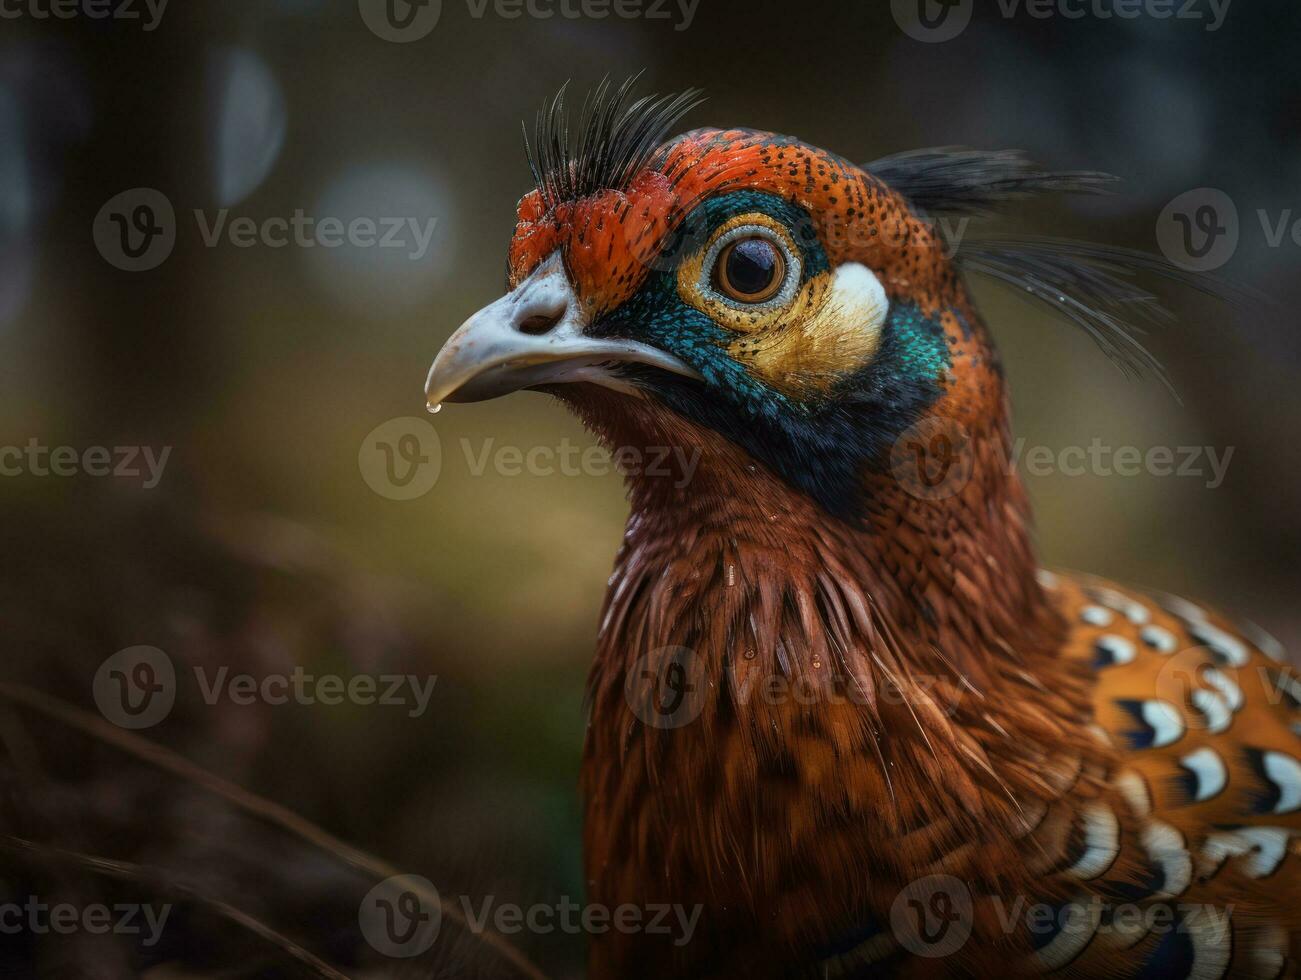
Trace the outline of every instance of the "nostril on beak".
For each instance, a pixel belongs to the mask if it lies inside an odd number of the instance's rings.
[[[536,312],[528,316],[519,322],[517,328],[523,334],[534,336],[545,335],[555,328],[564,317],[566,310],[566,306],[562,306],[557,309]]]

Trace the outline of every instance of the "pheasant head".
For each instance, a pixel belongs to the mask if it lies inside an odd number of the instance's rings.
[[[524,387],[552,391],[576,406],[598,430],[645,438],[667,416],[718,435],[833,516],[858,522],[871,510],[863,475],[886,466],[902,434],[930,416],[954,421],[956,430],[981,437],[1003,426],[1004,388],[996,356],[936,225],[884,180],[830,153],[788,137],[746,130],[698,130],[659,146],[660,136],[695,100],[692,94],[625,107],[623,92],[588,109],[583,145],[570,153],[550,115],[540,128],[532,160],[539,187],[522,200],[507,267],[509,293],[468,320],[439,354],[426,387],[430,402],[484,399]],[[592,389],[619,392],[623,405]]]

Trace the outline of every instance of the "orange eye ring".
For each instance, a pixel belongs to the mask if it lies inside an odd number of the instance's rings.
[[[767,237],[752,235],[728,243],[718,255],[713,272],[714,287],[719,293],[737,303],[750,304],[761,304],[773,299],[781,290],[786,281],[786,260],[781,249]]]

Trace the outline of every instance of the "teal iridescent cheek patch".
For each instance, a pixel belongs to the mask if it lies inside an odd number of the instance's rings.
[[[886,324],[887,336],[894,341],[888,345],[894,365],[905,376],[919,380],[935,378],[951,366],[951,354],[940,319],[926,317],[917,305],[909,303],[893,303]]]

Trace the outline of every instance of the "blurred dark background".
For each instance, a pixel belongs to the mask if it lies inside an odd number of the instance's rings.
[[[475,472],[471,454],[591,442],[563,410],[538,393],[446,410],[429,421],[441,442],[441,470],[427,494],[404,501],[371,489],[363,440],[388,419],[424,416],[422,378],[438,346],[468,314],[498,295],[516,200],[530,188],[518,124],[567,78],[577,91],[645,69],[644,90],[704,87],[709,99],[686,123],[748,126],[790,133],[859,161],[918,146],[1018,147],[1051,167],[1105,169],[1125,179],[1112,198],[1035,203],[987,230],[1064,235],[1155,251],[1158,215],[1181,193],[1215,187],[1237,206],[1241,241],[1217,274],[1270,296],[1275,306],[1236,309],[1191,290],[1163,290],[1179,321],[1149,337],[1183,402],[1156,383],[1126,381],[1083,336],[994,286],[974,287],[1009,365],[1017,430],[1029,446],[1233,447],[1226,477],[1029,475],[1045,562],[1211,600],[1301,649],[1301,394],[1295,308],[1301,247],[1288,233],[1275,248],[1260,223],[1301,220],[1301,7],[1281,0],[1230,3],[1218,28],[1208,1],[1199,20],[1097,16],[1039,18],[980,0],[970,27],[946,43],[921,43],[900,30],[888,3],[668,1],[659,17],[550,16],[448,0],[428,34],[399,44],[370,29],[356,0],[233,0],[168,4],[152,31],[141,20],[37,17],[44,0],[15,2],[0,24],[0,446],[173,447],[160,479],[22,474],[0,478],[0,612],[7,677],[98,715],[91,685],[104,658],[141,643],[163,649],[183,674],[195,663],[240,672],[437,675],[428,712],[360,705],[207,705],[185,676],[167,719],[139,733],[409,872],[428,876],[445,896],[527,903],[582,896],[576,778],[583,727],[582,692],[601,598],[626,511],[617,474]],[[12,975],[301,975],[289,954],[213,910],[219,897],[350,973],[407,975],[358,943],[356,907],[374,880],[212,794],[7,696],[0,704],[4,891],[74,901],[174,901],[177,909],[161,943],[145,950],[119,936],[0,934],[0,966]],[[397,216],[434,224],[429,250],[206,245],[194,210],[212,222],[223,208],[229,218]],[[156,269],[124,272],[100,254],[92,228],[109,200],[138,187],[159,190],[176,211],[176,247]],[[447,936],[409,975],[513,975],[503,963],[445,922]],[[553,977],[582,975],[583,937],[559,933],[510,937]],[[116,880],[50,847],[152,868],[145,880]]]

